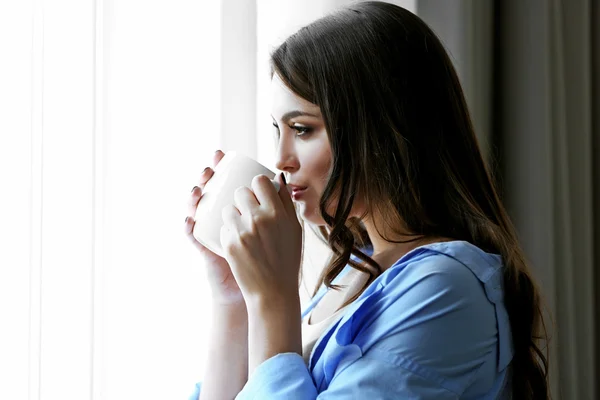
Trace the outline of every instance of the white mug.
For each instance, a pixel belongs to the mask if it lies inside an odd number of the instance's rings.
[[[195,224],[193,232],[194,237],[202,244],[217,255],[224,257],[224,253],[220,241],[220,230],[223,225],[222,214],[223,207],[234,203],[234,193],[236,189],[243,186],[250,187],[253,178],[258,175],[264,175],[270,178],[278,192],[280,183],[274,180],[275,173],[256,161],[244,155],[231,151],[226,153],[214,169],[214,174],[205,186],[195,214]]]

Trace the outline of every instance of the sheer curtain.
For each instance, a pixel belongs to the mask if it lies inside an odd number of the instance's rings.
[[[296,29],[347,1],[222,0],[217,2],[117,0],[26,0],[0,2],[0,229],[0,398],[15,400],[91,399],[96,400],[186,398],[204,373],[210,299],[199,257],[181,232],[189,193],[215,149],[242,151],[274,169],[274,153],[269,107],[268,55],[272,48]],[[326,250],[314,245],[308,258],[319,264],[325,260]],[[414,10],[414,1],[396,1]]]
[[[206,318],[202,315],[207,298],[201,266],[181,232],[188,195],[210,153],[219,146],[221,9],[218,2],[115,0],[0,1],[0,179],[2,186],[0,213],[0,366],[2,399],[68,399],[185,398],[198,374],[198,363],[205,353]]]

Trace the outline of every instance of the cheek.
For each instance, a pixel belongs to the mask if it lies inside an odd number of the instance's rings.
[[[330,170],[332,163],[332,157],[329,142],[325,132],[319,132],[319,139],[308,142],[302,149],[302,153],[301,166],[305,171],[306,176],[310,177],[310,185],[312,189],[310,194],[305,201],[299,202],[300,214],[306,222],[316,225],[325,225],[325,221],[321,217],[319,209],[319,203],[330,175]],[[333,214],[328,210],[329,214]]]
[[[332,161],[332,157],[330,152],[326,145],[323,145],[316,148],[312,149],[313,150],[309,156],[310,157],[311,173],[312,177],[319,183],[316,187],[319,187],[322,192],[329,178],[330,174],[330,170]]]

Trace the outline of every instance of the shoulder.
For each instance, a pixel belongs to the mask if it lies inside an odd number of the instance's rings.
[[[375,281],[357,300],[341,322],[336,333],[337,342],[358,345],[365,356],[375,357],[386,362],[419,374],[426,374],[436,381],[455,379],[458,385],[453,389],[458,391],[482,371],[493,380],[496,372],[497,345],[498,335],[495,305],[489,298],[488,287],[501,271],[500,257],[489,254],[466,242],[448,242],[424,246],[415,250],[403,257]]]
[[[430,244],[416,249],[401,258],[373,282],[364,294],[364,298],[371,297],[370,301],[366,301],[357,309],[374,306],[376,302],[384,308],[399,308],[397,318],[412,317],[433,312],[437,309],[450,307],[456,311],[460,309],[463,313],[474,312],[486,312],[492,305],[486,291],[486,285],[501,272],[502,267],[500,257],[487,253],[466,242],[457,241]]]
[[[408,292],[435,292],[439,290],[452,291],[470,289],[476,289],[482,283],[465,262],[462,256],[457,257],[442,250],[441,243],[416,249],[414,253],[400,259],[387,271],[388,276],[382,275],[381,280],[383,292],[387,295],[395,295],[400,296]],[[463,292],[463,295],[477,296],[478,290]],[[454,249],[462,244],[453,244]],[[462,253],[461,249],[457,249],[456,253]]]
[[[451,241],[434,243],[416,248],[402,257],[378,278],[383,287],[390,286],[390,283],[412,285],[413,281],[420,281],[429,277],[434,277],[434,280],[440,280],[453,286],[474,285],[484,284],[491,279],[493,274],[503,267],[499,255],[487,253],[475,246],[465,241]]]
[[[351,306],[345,319],[352,319],[354,324],[360,323],[360,328],[365,329],[377,321],[376,328],[385,325],[402,329],[408,322],[412,327],[429,321],[450,328],[453,322],[466,322],[480,326],[495,326],[494,306],[486,289],[501,273],[501,263],[499,257],[489,254],[466,242],[445,242],[423,246],[412,251],[400,259],[373,282]]]

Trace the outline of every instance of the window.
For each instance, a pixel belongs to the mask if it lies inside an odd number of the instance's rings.
[[[297,4],[272,0],[170,1],[116,0],[20,0],[0,3],[0,178],[2,194],[0,201],[0,365],[0,398],[17,400],[94,399],[112,400],[133,398],[166,399],[186,398],[203,374],[210,317],[209,296],[199,258],[182,233],[189,192],[215,149],[241,150],[274,168],[268,97],[268,56],[271,48],[291,32],[343,2],[309,0]]]

